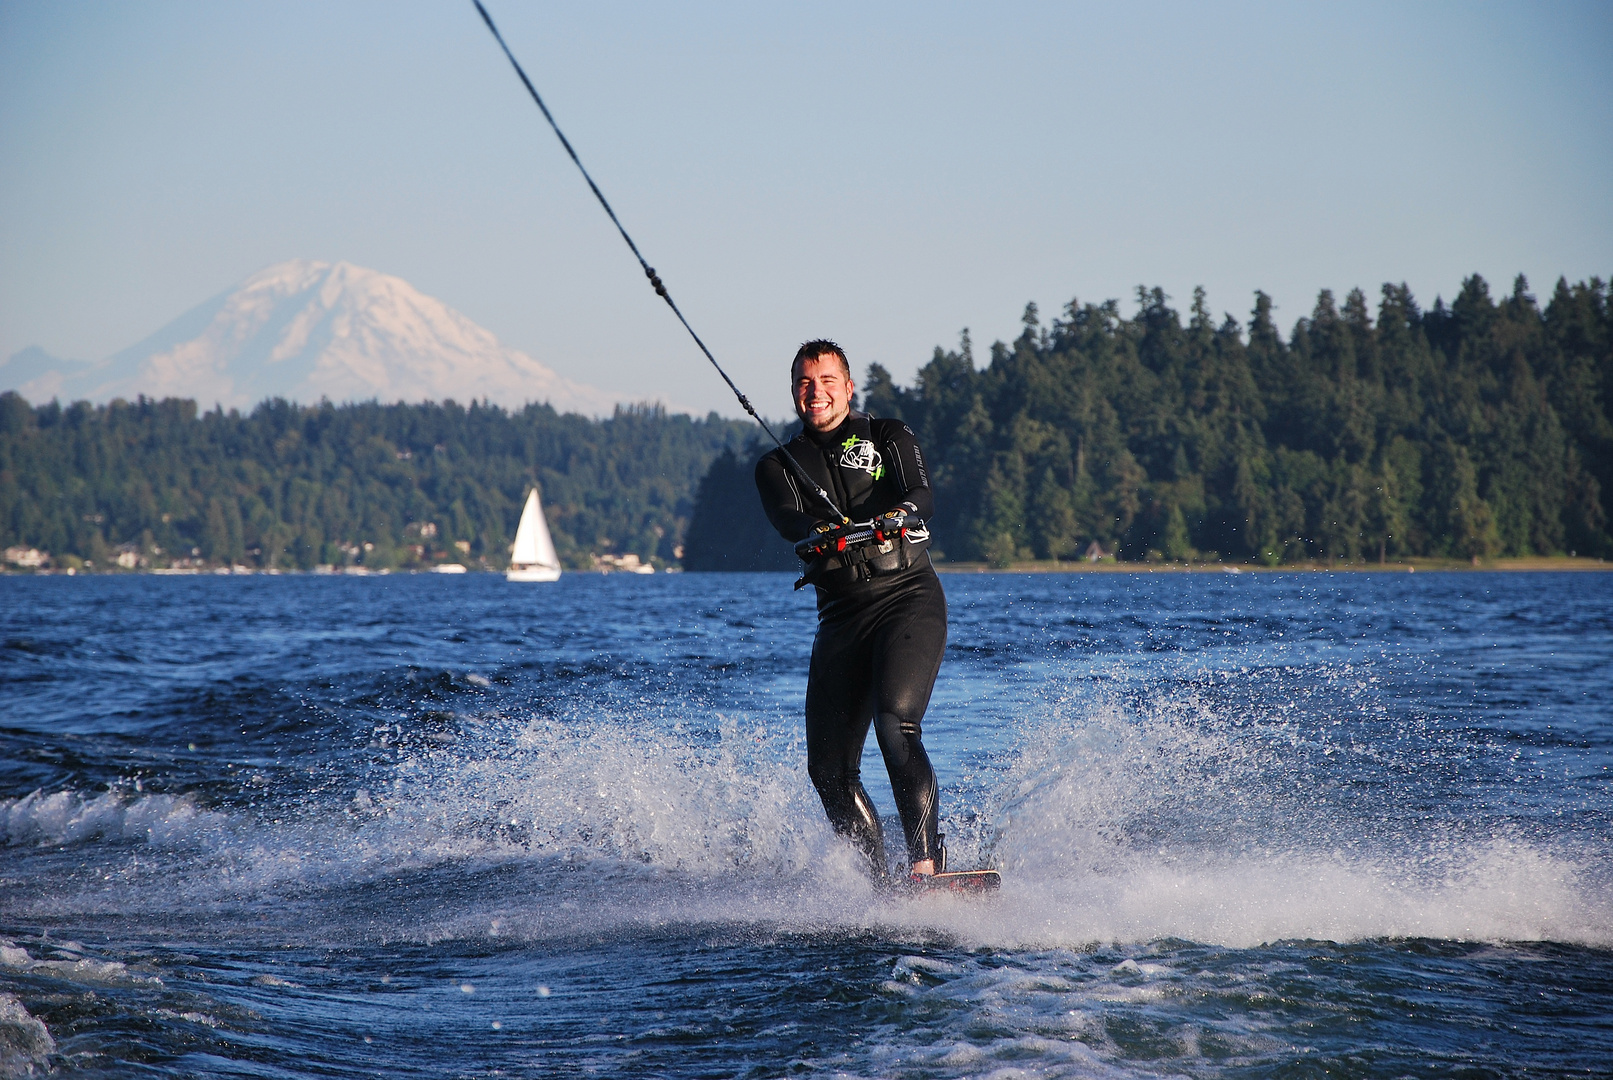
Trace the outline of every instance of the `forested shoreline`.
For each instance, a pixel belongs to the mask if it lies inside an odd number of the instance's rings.
[[[1539,554],[1613,555],[1606,501],[1613,477],[1613,291],[1603,280],[1558,284],[1543,307],[1521,276],[1499,301],[1477,275],[1424,312],[1405,285],[1384,285],[1375,313],[1359,289],[1339,303],[1328,290],[1284,338],[1261,292],[1247,323],[1211,316],[1201,289],[1183,318],[1160,289],[1138,289],[1136,315],[1123,318],[1118,301],[1070,305],[1047,327],[1032,304],[1016,341],[992,345],[988,365],[977,369],[967,330],[955,350],[939,349],[906,388],[875,363],[859,383],[863,408],[905,420],[920,436],[937,492],[936,551],[942,558],[1004,565],[1026,559],[1074,559],[1095,544],[1123,561],[1374,562],[1399,557],[1485,558]],[[49,551],[55,566],[243,565],[255,568],[420,567],[445,561],[502,568],[526,488],[539,486],[562,559],[575,568],[616,553],[696,569],[786,568],[793,558],[764,522],[749,475],[762,446],[749,422],[625,408],[603,421],[556,413],[546,406],[264,403],[249,413],[202,412],[183,400],[31,405],[12,392],[0,396],[0,527],[5,547]]]
[[[30,405],[12,392],[0,396],[0,521],[5,545],[47,551],[56,566],[150,567],[238,565],[256,569],[359,565],[374,569],[413,568],[448,562],[502,569],[527,490],[538,485],[557,547],[567,566],[586,567],[595,555],[635,555],[662,563],[676,560],[696,482],[722,449],[742,445],[752,427],[714,415],[701,420],[651,407],[618,409],[610,419],[594,420],[535,404],[514,412],[480,403],[303,405],[269,400],[245,415],[217,410],[200,414],[191,400]]]
[[[1560,553],[1613,554],[1605,503],[1613,482],[1613,311],[1607,282],[1559,283],[1542,309],[1521,277],[1500,301],[1475,274],[1452,301],[1422,311],[1405,285],[1384,285],[1375,316],[1361,290],[1350,291],[1341,308],[1328,290],[1284,340],[1273,322],[1270,299],[1259,292],[1249,321],[1212,317],[1198,289],[1185,321],[1159,289],[1139,289],[1137,315],[1123,319],[1117,303],[1072,304],[1046,328],[1031,304],[1016,342],[993,345],[989,365],[977,371],[966,334],[957,350],[939,350],[906,389],[875,365],[861,387],[866,409],[907,421],[925,447],[937,493],[936,544],[948,557],[1004,564],[1021,558],[1073,558],[1094,540],[1124,560],[1228,560],[1274,565],[1311,560],[1378,561],[1397,556],[1476,558]]]

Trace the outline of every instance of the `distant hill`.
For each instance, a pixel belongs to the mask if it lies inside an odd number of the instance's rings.
[[[1016,341],[994,344],[980,369],[966,332],[957,350],[938,350],[906,388],[876,363],[859,385],[868,412],[905,421],[919,436],[936,496],[933,551],[958,562],[1075,558],[1095,545],[1128,561],[1291,563],[1572,554],[1613,557],[1613,283],[1558,281],[1543,305],[1521,277],[1499,298],[1477,274],[1424,311],[1405,285],[1384,285],[1375,313],[1363,292],[1323,293],[1284,339],[1261,292],[1248,322],[1212,316],[1199,289],[1186,313],[1171,308],[1162,289],[1139,289],[1136,315],[1122,316],[1119,301],[1070,305],[1046,327],[1032,304]],[[762,447],[751,424],[626,407],[599,421],[536,404],[514,410],[468,402],[478,391],[465,374],[434,404],[297,405],[268,400],[243,415],[205,411],[189,400],[34,406],[14,393],[0,393],[0,546],[48,551],[59,565],[224,564],[286,569],[352,562],[378,568],[455,561],[499,567],[528,489],[538,486],[562,557],[573,567],[610,553],[713,570],[791,566],[788,546],[770,536],[749,473]],[[186,367],[205,346],[245,367],[298,366],[300,385],[335,386],[364,374],[357,356],[413,325],[441,351],[433,326],[460,326],[462,342],[497,342],[398,281],[350,268],[291,263],[204,307],[129,362],[137,372],[196,371],[195,378],[230,379],[230,365]],[[4,368],[49,374],[50,357],[34,351]],[[59,378],[113,380],[113,363]],[[350,306],[348,289],[378,299]]]
[[[43,401],[62,396],[62,390],[67,380],[81,373],[92,366],[89,362],[62,359],[54,356],[37,346],[32,346],[15,353],[0,365],[0,388],[17,390],[25,399]]]
[[[696,486],[714,458],[743,449],[754,437],[754,424],[712,416],[696,419],[654,407],[629,407],[598,421],[535,404],[513,411],[478,403],[301,405],[269,400],[244,413],[201,412],[188,400],[30,405],[13,392],[0,393],[0,547],[46,551],[55,566],[186,568],[231,565],[265,569],[355,565],[372,569],[421,568],[446,562],[503,568],[527,492],[537,487],[562,560],[571,568],[590,567],[594,556],[636,554],[642,562],[672,563],[679,559]]]
[[[859,386],[869,412],[902,419],[918,434],[936,492],[935,547],[954,560],[1074,559],[1092,544],[1135,561],[1227,560],[1278,564],[1313,560],[1383,563],[1400,555],[1475,559],[1567,553],[1613,556],[1608,512],[1613,484],[1613,286],[1598,278],[1572,285],[1560,278],[1543,306],[1520,275],[1499,299],[1473,274],[1452,301],[1423,310],[1405,285],[1384,284],[1376,313],[1358,288],[1339,305],[1327,289],[1284,341],[1262,292],[1247,324],[1210,314],[1200,289],[1187,313],[1170,308],[1163,290],[1138,288],[1138,313],[1125,319],[1117,303],[1071,304],[1047,327],[1032,304],[1016,341],[992,345],[989,365],[978,370],[966,334],[957,351],[939,350],[906,388],[875,364]]]
[[[695,490],[694,502],[683,539],[683,568],[694,571],[801,571],[802,567],[790,543],[782,539],[769,522],[759,500],[754,475],[756,463],[771,446],[753,435],[742,450],[727,448],[714,459]]]
[[[58,360],[36,347],[14,354],[0,369],[0,390],[13,389],[29,400],[91,400],[182,397],[196,400],[204,410],[215,404],[244,409],[275,396],[298,402],[487,400],[510,407],[545,401],[561,412],[609,416],[620,397],[567,379],[523,353],[502,344],[492,333],[400,279],[344,262],[294,260],[266,268],[229,291],[198,305],[144,340],[96,364]]]

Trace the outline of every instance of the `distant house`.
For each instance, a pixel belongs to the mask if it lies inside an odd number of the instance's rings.
[[[26,568],[40,568],[49,564],[50,559],[49,554],[34,548],[26,548],[19,546],[5,548],[4,558],[7,563]]]
[[[1098,541],[1093,540],[1089,545],[1085,551],[1083,557],[1088,562],[1097,562],[1109,556],[1102,548]]]
[[[636,553],[631,552],[621,555],[604,554],[591,556],[594,568],[603,574],[618,571],[639,574],[651,574],[655,571],[652,564],[642,562]]]

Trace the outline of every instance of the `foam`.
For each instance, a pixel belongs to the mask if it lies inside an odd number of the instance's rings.
[[[37,960],[25,949],[8,940],[0,939],[0,967],[15,971],[47,975],[61,980],[90,985],[107,986],[162,986],[162,980],[156,976],[132,972],[122,962],[97,960],[86,956],[70,960]]]
[[[38,789],[19,800],[0,800],[0,837],[9,845],[69,845],[101,840],[136,840],[159,846],[193,842],[201,833],[224,826],[225,815],[200,809],[189,795],[147,795],[131,799],[118,789],[92,795],[63,790],[47,795]]]
[[[423,749],[363,776],[340,801],[289,807],[262,818],[202,809],[187,797],[37,792],[0,807],[9,844],[143,844],[155,859],[33,900],[36,913],[102,910],[121,914],[271,904],[311,935],[528,938],[615,933],[680,924],[749,925],[763,932],[886,934],[899,941],[942,937],[996,947],[1053,948],[1177,939],[1236,948],[1292,938],[1337,941],[1410,937],[1613,944],[1607,852],[1594,846],[1481,830],[1412,830],[1407,823],[1318,819],[1295,794],[1284,753],[1186,694],[1152,706],[1128,709],[1111,701],[1063,702],[1024,724],[978,782],[991,801],[972,806],[943,789],[945,815],[979,822],[975,829],[948,826],[954,866],[991,859],[1005,871],[1005,888],[988,903],[940,894],[904,900],[875,892],[825,825],[797,740],[744,717],[721,717],[717,732],[658,727],[608,717],[483,721],[452,745]],[[384,909],[351,913],[348,887],[419,874],[419,888]]]
[[[75,890],[54,889],[31,899],[35,913],[160,911],[294,892],[346,887],[384,876],[445,866],[590,864],[603,877],[633,882],[645,869],[703,879],[734,875],[798,876],[825,862],[851,864],[836,851],[796,751],[725,719],[717,734],[675,732],[669,737],[618,724],[534,719],[512,725],[487,723],[452,745],[421,750],[365,777],[339,811],[319,802],[243,814],[201,809],[187,796],[37,791],[22,799],[0,803],[5,840],[12,845],[142,845],[159,858],[120,862],[100,855],[105,872],[80,877]]]
[[[1020,931],[1004,944],[1056,946],[1105,941],[1131,942],[1175,938],[1238,948],[1286,939],[1349,940],[1420,937],[1459,940],[1550,940],[1597,946],[1613,943],[1613,910],[1606,852],[1581,840],[1525,838],[1503,826],[1352,819],[1311,806],[1308,786],[1293,781],[1296,731],[1263,732],[1229,721],[1187,695],[1130,712],[1106,700],[1028,726],[1000,785],[1004,797],[987,814],[996,830],[991,850],[1005,874],[1004,922]]]
[[[1500,839],[1440,853],[1442,865],[1430,867],[1414,852],[1403,859],[1288,855],[1254,858],[1201,855],[1164,865],[1141,857],[1110,866],[1104,873],[1047,879],[1024,875],[1004,898],[1004,920],[1021,929],[1013,944],[1027,946],[1109,941],[1130,942],[1178,938],[1207,944],[1246,947],[1282,940],[1305,939],[1345,942],[1379,938],[1428,938],[1452,940],[1555,941],[1603,947],[1613,941],[1613,912],[1586,864],[1521,843]]]
[[[0,990],[0,1076],[26,1076],[34,1074],[36,1066],[42,1073],[48,1065],[48,1059],[56,1050],[56,1044],[44,1023],[30,1014],[16,996]]]

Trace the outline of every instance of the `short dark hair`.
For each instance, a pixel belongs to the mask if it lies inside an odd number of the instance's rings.
[[[804,361],[816,359],[829,355],[837,357],[841,364],[848,382],[851,381],[851,373],[848,359],[843,348],[830,339],[813,339],[801,345],[791,363],[792,380],[799,365]]]

